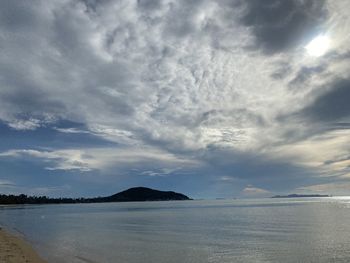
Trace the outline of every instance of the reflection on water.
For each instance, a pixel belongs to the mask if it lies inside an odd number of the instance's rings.
[[[53,263],[74,262],[96,262],[100,263],[111,262],[160,262],[164,263],[187,262],[294,262],[350,262],[350,230],[350,199],[342,198],[317,198],[303,199],[288,199],[234,200],[128,203],[100,204],[44,205],[33,205],[0,207],[0,223],[25,235],[48,260]]]

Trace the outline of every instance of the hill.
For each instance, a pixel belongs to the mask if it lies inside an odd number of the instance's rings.
[[[156,190],[144,187],[135,187],[107,197],[97,198],[103,200],[106,202],[117,202],[140,201],[158,201],[179,200],[190,200],[190,198],[183,194],[174,192],[172,191],[164,191]]]
[[[44,196],[28,196],[23,194],[19,195],[0,195],[0,204],[51,204],[74,203],[90,203],[113,202],[119,202],[142,201],[159,201],[182,200],[191,200],[190,198],[183,194],[170,191],[164,191],[156,190],[144,187],[135,187],[118,193],[113,195],[104,197],[86,198],[51,198]]]

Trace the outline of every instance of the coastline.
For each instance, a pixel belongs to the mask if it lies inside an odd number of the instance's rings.
[[[0,226],[0,262],[3,263],[48,263],[40,257],[31,246],[29,243],[22,239],[11,234],[5,230]]]

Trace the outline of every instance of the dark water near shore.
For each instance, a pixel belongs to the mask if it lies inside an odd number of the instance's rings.
[[[134,203],[22,206],[0,207],[0,224],[23,235],[30,241],[43,257],[52,263],[72,263],[85,262],[108,263],[146,263],[150,262],[169,263],[189,262],[193,263],[264,262],[350,262],[350,198],[298,198],[291,199],[230,200],[204,201],[156,202]]]

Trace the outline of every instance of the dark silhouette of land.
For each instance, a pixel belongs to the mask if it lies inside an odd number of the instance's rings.
[[[316,197],[332,197],[329,195],[313,194],[290,194],[288,195],[278,195],[270,197],[272,198],[299,198]]]
[[[0,204],[59,204],[82,203],[92,203],[115,202],[120,202],[143,201],[159,201],[182,200],[191,200],[189,197],[183,194],[170,191],[161,191],[148,188],[144,187],[135,187],[118,193],[113,195],[104,197],[86,198],[51,198],[44,196],[28,196],[23,194],[19,195],[0,195]]]

